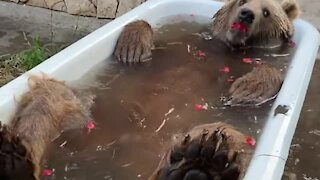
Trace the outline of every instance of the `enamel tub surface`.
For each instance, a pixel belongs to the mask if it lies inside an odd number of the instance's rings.
[[[170,15],[187,14],[193,14],[211,18],[216,11],[224,4],[209,0],[149,0],[149,1],[93,32],[47,60],[33,69],[0,88],[0,121],[7,123],[16,107],[16,100],[18,100],[20,95],[28,90],[27,81],[29,74],[34,74],[45,73],[60,80],[64,80],[70,82],[84,78],[84,75],[112,55],[117,39],[124,25],[136,19],[142,19],[148,21],[153,27],[162,18]],[[310,79],[313,67],[320,42],[319,32],[308,23],[301,20],[295,20],[295,33],[293,40],[296,44],[297,48],[290,65],[284,82],[278,96],[275,101],[261,136],[258,141],[257,147],[245,178],[247,180],[276,180],[281,179],[288,154],[292,138],[294,134]],[[276,113],[280,109],[286,109],[285,113]]]

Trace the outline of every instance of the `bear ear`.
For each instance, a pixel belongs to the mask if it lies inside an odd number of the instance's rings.
[[[297,18],[300,14],[300,9],[298,4],[296,0],[283,0],[283,1],[281,5],[283,9],[291,21]]]

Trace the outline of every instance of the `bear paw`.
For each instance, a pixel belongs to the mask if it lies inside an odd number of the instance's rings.
[[[177,142],[173,144],[170,150],[165,154],[160,162],[159,166],[149,179],[150,180],[211,180],[215,179],[228,180],[237,180],[242,177],[248,164],[251,151],[245,143],[245,139],[244,135],[225,124],[221,123],[214,123],[212,124],[207,124],[195,127],[184,136],[177,139]]]
[[[229,90],[230,96],[225,103],[225,105],[235,106],[254,105],[260,105],[274,98],[277,94],[281,87],[283,80],[281,73],[278,69],[269,66],[264,64],[265,65],[260,65],[250,72],[243,76],[237,79],[231,86]]]
[[[135,21],[126,25],[118,40],[115,50],[114,54],[117,59],[125,63],[132,63],[145,62],[151,60],[151,49],[153,45],[153,33],[151,27],[147,22],[140,20],[139,21]]]

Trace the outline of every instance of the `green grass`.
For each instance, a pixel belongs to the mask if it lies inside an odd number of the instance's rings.
[[[40,38],[38,37],[37,37],[33,39],[32,43],[29,43],[30,47],[29,48],[6,59],[0,59],[0,87],[19,76],[25,72],[31,69],[44,61],[58,51],[51,51],[45,47],[42,43]],[[61,48],[56,49],[61,51]]]
[[[17,58],[22,62],[21,64],[23,69],[28,70],[29,70],[36,66],[47,59],[49,56],[50,52],[46,49],[43,46],[41,41],[39,37],[35,37],[33,41],[33,44],[30,50],[23,52],[17,55]]]

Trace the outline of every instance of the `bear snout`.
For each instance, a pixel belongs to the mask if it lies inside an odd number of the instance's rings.
[[[254,20],[255,16],[253,12],[254,11],[252,11],[249,9],[242,9],[239,14],[239,20],[244,23],[252,24]]]

